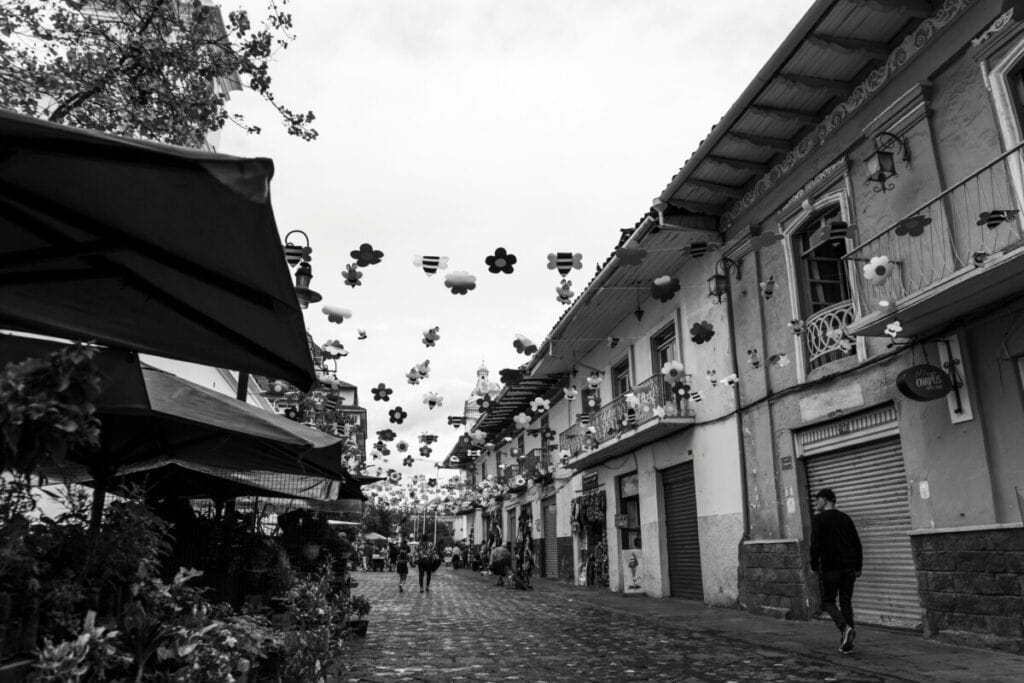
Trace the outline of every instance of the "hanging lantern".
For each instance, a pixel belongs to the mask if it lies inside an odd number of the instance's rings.
[[[301,309],[307,309],[309,304],[318,302],[322,300],[322,294],[308,288],[313,277],[310,264],[307,262],[302,262],[295,274],[295,290]]]

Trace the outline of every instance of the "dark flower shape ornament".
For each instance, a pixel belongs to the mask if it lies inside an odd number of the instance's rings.
[[[501,273],[512,274],[517,260],[516,256],[507,252],[506,248],[500,247],[495,250],[494,254],[485,258],[485,262],[488,267],[489,272],[496,274]]]
[[[707,321],[703,321],[696,323],[691,327],[690,332],[692,341],[697,344],[702,344],[711,340],[715,334],[713,325]]]
[[[389,411],[389,419],[392,424],[402,424],[408,416],[408,414],[402,407],[398,406]]]
[[[363,243],[358,250],[350,251],[350,256],[356,260],[356,265],[363,267],[380,263],[383,256],[383,252],[379,250],[375,250],[369,243]]]
[[[377,431],[378,438],[382,441],[392,441],[397,437],[396,433],[392,430],[388,428],[381,430]]]
[[[492,399],[488,396],[484,396],[478,399],[477,398],[477,403],[481,410],[486,411],[490,409],[492,405]]]
[[[383,383],[379,383],[377,386],[371,389],[374,400],[379,401],[389,401],[393,390],[389,388]]]

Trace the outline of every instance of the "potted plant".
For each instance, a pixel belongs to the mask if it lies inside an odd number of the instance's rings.
[[[366,597],[359,595],[352,595],[348,601],[348,617],[349,615],[348,627],[353,634],[364,638],[367,634],[368,622],[364,617],[371,611],[371,605],[369,601]]]

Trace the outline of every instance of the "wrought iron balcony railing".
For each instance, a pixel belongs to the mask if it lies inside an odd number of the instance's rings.
[[[946,190],[851,251],[845,258],[857,264],[858,277],[864,265],[875,265],[873,280],[860,277],[859,300],[864,314],[876,309],[879,300],[894,302],[938,283],[963,270],[976,267],[992,256],[1024,246],[1021,215],[1024,168],[1021,145],[1003,154],[964,180]],[[889,265],[888,276],[885,271],[885,259]]]
[[[652,420],[668,417],[692,417],[693,413],[688,400],[672,390],[672,384],[662,374],[658,373],[631,388],[629,392],[619,396],[587,416],[580,416],[577,423],[560,434],[560,447],[574,455],[588,448],[592,448],[622,432],[634,429]]]
[[[846,332],[846,328],[854,319],[854,305],[852,301],[844,301],[830,306],[813,314],[806,319],[802,335],[804,339],[810,369],[817,368],[854,352],[853,340]]]

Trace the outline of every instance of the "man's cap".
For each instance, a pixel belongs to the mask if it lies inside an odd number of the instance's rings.
[[[832,489],[828,488],[824,488],[819,491],[815,497],[824,499],[829,502],[834,503],[836,502],[836,498],[835,494]]]

